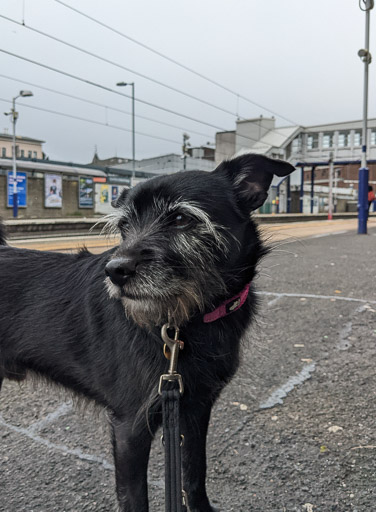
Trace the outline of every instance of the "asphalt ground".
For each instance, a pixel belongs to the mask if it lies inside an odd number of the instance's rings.
[[[374,512],[376,504],[376,228],[373,222],[368,235],[357,235],[353,228],[300,234],[267,231],[275,248],[263,262],[260,275],[255,284],[263,301],[258,318],[243,343],[243,362],[237,376],[224,391],[213,412],[208,440],[208,490],[213,502],[223,512],[237,511],[246,512],[329,512]],[[0,512],[52,512],[115,511],[114,483],[110,439],[104,412],[82,404],[77,406],[63,390],[40,383],[17,384],[5,381],[0,398]],[[152,512],[163,512],[163,454],[158,438],[154,444],[150,466],[150,508]]]

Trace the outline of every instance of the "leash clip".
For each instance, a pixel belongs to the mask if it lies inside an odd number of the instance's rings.
[[[167,323],[162,326],[161,333],[162,340],[164,341],[164,346],[163,351],[165,356],[170,362],[168,373],[160,376],[158,392],[161,396],[162,390],[163,381],[178,381],[180,394],[183,394],[184,390],[182,379],[181,375],[177,373],[177,369],[178,355],[180,350],[184,348],[184,343],[178,339],[179,335],[179,328],[175,326],[173,328],[175,331],[174,338],[171,338],[168,333],[168,329],[172,327]]]

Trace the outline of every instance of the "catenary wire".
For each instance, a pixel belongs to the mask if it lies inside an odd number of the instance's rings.
[[[160,85],[175,91],[193,99],[201,102],[212,107],[231,115],[235,115],[238,120],[247,120],[235,113],[206,101],[195,96],[168,85],[149,77],[108,59],[100,56],[56,37],[41,31],[41,30],[28,26],[24,22],[22,23],[0,14],[0,18],[4,19],[11,22],[24,27],[37,33],[76,50],[82,52],[107,63],[126,70],[148,80],[152,81]],[[273,132],[279,134],[284,135],[284,134],[273,128]],[[257,140],[246,136],[242,136],[244,138],[255,141]],[[271,132],[270,128],[266,133]],[[239,99],[239,94],[237,94],[237,99]]]
[[[4,15],[0,14],[0,18],[23,27],[34,32],[85,54],[131,73],[173,91],[206,105],[230,115],[237,117],[237,114],[189,93],[169,85],[118,63],[87,50],[49,34],[38,29],[17,21]]]
[[[72,74],[47,65],[25,57],[16,54],[0,48],[0,52],[1,52],[33,64],[82,82],[99,88],[118,95],[124,97],[131,99],[133,97],[128,95],[111,88],[84,78]],[[222,127],[194,118],[185,114],[179,113],[172,110],[136,97],[135,101],[183,118],[208,126],[217,130],[224,131],[228,131]],[[257,139],[250,139],[255,141]]]
[[[60,0],[53,0],[56,2],[68,9],[69,9],[105,28],[155,54],[197,76],[230,93],[240,98],[245,101],[258,107],[294,125],[299,125],[299,124],[254,101],[225,86],[188,66],[139,41],[114,28],[95,18]]]
[[[45,112],[57,115],[78,120],[111,128],[127,132],[132,133],[132,130],[114,125],[73,115],[48,109],[41,107],[34,106],[23,103],[18,102],[18,105],[28,108]],[[166,141],[175,144],[181,145],[181,141],[174,140],[149,134],[142,132],[136,131],[135,134],[155,139]],[[0,97],[0,101],[4,102],[9,103],[9,100]]]
[[[113,107],[77,96],[33,83],[25,80],[12,77],[6,75],[0,74],[0,77],[3,78],[32,86],[49,92],[70,98],[100,107],[117,112],[128,115],[132,115],[132,113],[124,110]],[[178,126],[173,124],[151,118],[138,114],[137,113],[137,118],[143,119],[149,121],[176,129],[184,131],[211,139],[212,135],[207,134]]]
[[[118,95],[130,99],[133,97],[108,87],[97,83],[58,69],[53,67],[19,55],[0,48],[0,52],[25,61],[71,78],[96,87],[101,89]],[[139,98],[135,98],[135,101],[183,118],[202,124],[223,132],[227,132],[230,131],[226,129],[205,121],[199,120],[190,116],[174,111]],[[241,135],[242,138],[254,142],[259,142],[259,140],[245,135]],[[268,129],[264,136],[271,131]]]

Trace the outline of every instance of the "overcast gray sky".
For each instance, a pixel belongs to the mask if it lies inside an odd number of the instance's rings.
[[[276,113],[278,127],[288,125],[287,119],[303,126],[331,122],[362,119],[363,66],[356,52],[364,46],[365,14],[359,9],[358,0],[172,0],[63,0],[70,5],[259,104],[262,108],[237,97],[70,10],[54,0],[0,0],[0,14],[32,28],[40,30],[119,64],[133,71],[127,71],[51,40],[24,27],[0,18],[1,49],[44,64],[130,95],[131,87],[115,88],[118,81],[135,82],[137,98],[196,119],[201,123],[136,102],[136,131],[167,139],[160,140],[136,134],[136,158],[144,158],[172,152],[180,154],[183,131],[190,133],[192,146],[213,142],[217,129],[233,130],[237,114],[244,118],[272,115],[266,108]],[[45,151],[51,159],[86,163],[91,161],[96,145],[100,157],[120,156],[131,157],[131,133],[29,108],[25,105],[46,109],[131,130],[131,116],[41,89],[37,85],[80,97],[112,108],[132,112],[130,99],[75,80],[0,52],[1,95],[1,107],[5,112],[20,89],[32,89],[34,97],[17,100],[19,115],[17,134],[46,140]],[[225,109],[228,113],[204,104],[136,75],[135,71]],[[370,68],[369,117],[376,117],[374,61]],[[376,7],[371,14],[371,50],[376,58]],[[11,130],[10,119],[3,116],[0,130]],[[142,116],[174,125],[170,127],[138,117]]]

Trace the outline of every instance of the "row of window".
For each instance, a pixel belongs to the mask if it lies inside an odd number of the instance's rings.
[[[347,130],[345,131],[339,131],[337,139],[337,147],[341,148],[352,147],[360,147],[362,144],[362,130],[357,130],[353,131]],[[331,148],[335,146],[335,132],[324,132],[322,135],[322,148],[325,149]],[[312,133],[307,135],[307,149],[319,149],[319,133]],[[302,135],[292,141],[292,152],[299,152],[302,148]],[[376,129],[372,129],[371,132],[370,145],[376,145]]]
[[[29,150],[28,151],[21,149],[20,151],[18,147],[17,146],[16,151],[17,157],[26,158],[24,157],[31,158],[37,158],[37,151],[33,151]],[[6,147],[2,147],[2,149],[1,153],[2,157],[7,157],[7,152]],[[13,152],[12,150],[11,155],[8,156],[12,156]],[[26,154],[27,152],[27,156]]]

